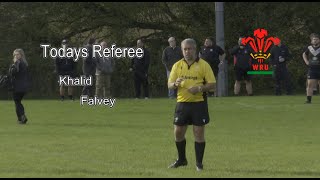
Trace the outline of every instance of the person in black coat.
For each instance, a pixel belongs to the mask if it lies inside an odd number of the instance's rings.
[[[73,58],[64,57],[60,57],[58,56],[55,60],[55,65],[56,70],[55,70],[58,75],[58,80],[59,78],[59,76],[70,76],[71,78],[75,78],[76,74],[76,63]],[[72,86],[68,86],[68,95],[70,100],[74,100],[73,94],[74,90]],[[63,101],[65,97],[64,94],[65,89],[64,85],[61,85],[60,88],[60,93],[61,101]],[[64,39],[61,44],[63,48],[68,48],[67,40]]]
[[[167,77],[168,78],[169,78],[172,67],[175,63],[183,58],[181,47],[177,46],[176,44],[176,40],[174,37],[170,37],[168,40],[169,44],[163,51],[162,56],[162,62],[165,66]],[[168,93],[169,98],[173,99],[177,97],[177,91],[174,89],[170,89],[169,88]]]
[[[11,77],[12,81],[13,94],[13,98],[15,103],[16,112],[18,119],[18,123],[21,124],[25,124],[28,120],[25,114],[24,106],[23,106],[21,102],[23,98],[26,94],[29,89],[30,85],[29,79],[28,68],[28,64],[25,57],[24,51],[21,49],[15,49],[13,53],[13,61],[14,63],[10,66],[9,73]]]
[[[226,55],[223,49],[219,46],[215,44],[215,39],[212,37],[207,37],[205,40],[203,48],[202,46],[199,53],[199,58],[200,58],[208,62],[212,69],[216,80],[218,81],[219,67],[221,63],[225,58]],[[209,96],[217,96],[217,93],[219,84],[217,84],[215,90],[212,90],[208,92]]]
[[[242,42],[242,38],[244,37],[240,37],[238,41],[238,45],[234,46],[230,51],[230,53],[233,57],[234,65],[235,76],[234,93],[236,96],[239,95],[241,88],[241,81],[244,80],[246,85],[246,87],[247,95],[252,96],[253,94],[251,75],[247,74],[249,73],[247,72],[252,70],[252,57],[249,55],[254,51],[247,45],[243,45]]]
[[[83,74],[87,77],[92,76],[93,79],[92,82],[95,82],[96,64],[96,58],[94,58],[93,53],[93,46],[96,42],[96,39],[94,38],[90,38],[87,45],[85,47],[88,51],[88,57],[84,58],[83,61]],[[89,97],[93,97],[95,92],[94,87],[96,85],[91,85],[93,86],[84,86],[82,90],[82,95],[88,95]]]
[[[137,48],[142,48],[144,52],[144,56],[141,58],[136,57],[132,59],[131,64],[131,66],[129,70],[134,72],[134,79],[135,93],[136,99],[140,98],[141,90],[141,84],[143,87],[144,91],[144,95],[145,99],[148,99],[149,97],[149,91],[148,76],[148,72],[150,61],[150,54],[148,50],[144,47],[144,43],[141,38],[140,40],[137,40]]]
[[[292,94],[292,90],[291,81],[288,69],[287,64],[292,58],[292,56],[287,46],[280,41],[278,45],[274,45],[271,49],[270,63],[273,66],[275,83],[275,95],[279,96],[279,95],[283,94],[281,92],[281,87],[282,83],[285,84],[285,87],[288,95]]]

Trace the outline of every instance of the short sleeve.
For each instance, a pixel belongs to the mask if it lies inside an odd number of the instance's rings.
[[[175,82],[178,77],[177,74],[177,64],[174,64],[172,68],[168,79],[168,83],[172,83]]]
[[[206,83],[216,83],[216,80],[213,72],[212,69],[208,63],[206,63],[204,68],[205,74],[204,76]]]

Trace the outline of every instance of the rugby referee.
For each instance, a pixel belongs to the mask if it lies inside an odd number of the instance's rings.
[[[188,125],[193,125],[193,131],[195,140],[196,168],[198,172],[204,169],[202,163],[205,147],[204,131],[206,123],[209,123],[209,118],[208,107],[206,99],[206,92],[215,88],[216,80],[210,65],[204,60],[197,57],[196,52],[196,44],[195,40],[189,38],[182,41],[181,46],[184,58],[174,64],[168,80],[168,89],[177,89],[177,103],[174,116],[174,132],[176,145],[178,152],[178,158],[174,163],[169,166],[169,168],[177,168],[181,166],[185,166],[188,164],[185,153],[186,142],[185,135]]]

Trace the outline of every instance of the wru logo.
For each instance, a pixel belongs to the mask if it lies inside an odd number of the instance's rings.
[[[268,59],[269,58],[271,54],[267,52],[271,46],[272,44],[277,45],[280,43],[280,39],[276,37],[270,37],[265,40],[265,39],[268,35],[268,31],[264,29],[259,28],[254,31],[254,37],[256,38],[248,37],[242,38],[242,44],[245,45],[249,44],[255,53],[254,54],[252,53],[250,54],[253,59],[257,60],[259,64],[253,64],[252,67],[253,70],[261,70],[265,71],[269,70],[269,68],[268,64],[263,64],[264,60]]]

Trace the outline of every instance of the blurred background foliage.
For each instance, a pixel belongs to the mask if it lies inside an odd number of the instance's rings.
[[[119,47],[130,47],[135,46],[137,38],[144,38],[146,47],[151,51],[151,62],[149,72],[149,78],[152,97],[163,97],[167,96],[166,76],[165,69],[161,62],[161,56],[163,49],[168,45],[167,38],[174,35],[179,43],[185,38],[191,37],[195,39],[200,47],[207,36],[215,36],[215,4],[211,2],[188,2],[184,3],[170,2],[72,2],[27,2],[23,3],[9,2],[0,2],[0,9],[0,74],[5,74],[12,60],[12,53],[14,49],[21,48],[25,51],[33,80],[33,89],[27,98],[56,98],[58,94],[57,76],[54,72],[54,63],[53,59],[42,57],[42,50],[39,44],[48,43],[55,47],[59,47],[62,39],[69,39],[71,47],[82,47],[90,37],[96,37],[99,41],[105,40],[110,44],[115,43]],[[228,2],[224,4],[225,28],[225,43],[229,65],[229,95],[232,95],[234,79],[232,60],[228,50],[237,44],[239,35],[252,36],[254,28],[266,28],[270,35],[279,37],[289,48],[294,57],[288,65],[296,93],[305,93],[306,67],[302,59],[303,48],[310,43],[309,34],[313,32],[319,33],[320,21],[319,2],[247,2]],[[114,97],[133,97],[134,93],[132,74],[128,71],[130,63],[130,59],[116,59],[116,70],[112,78],[112,92]],[[272,76],[255,76],[253,80],[254,94],[271,94],[273,90]],[[0,90],[0,98],[4,99],[9,98],[9,92]],[[77,65],[78,75],[82,74],[82,59]],[[80,95],[81,87],[76,89],[76,95]]]

